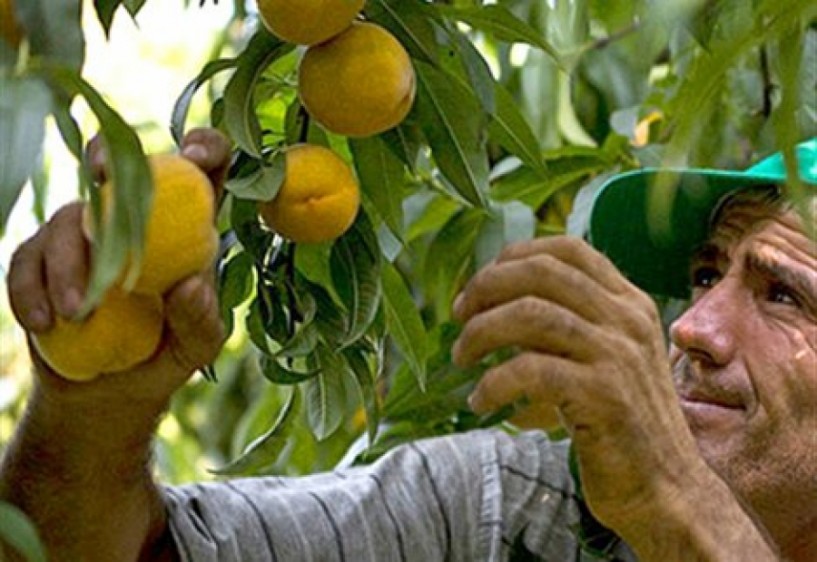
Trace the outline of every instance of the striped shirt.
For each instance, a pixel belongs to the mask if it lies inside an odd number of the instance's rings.
[[[561,561],[635,560],[627,546],[613,539],[605,555],[583,551],[577,538],[585,510],[578,499],[567,461],[568,442],[552,442],[540,431],[511,436],[501,431],[485,430],[419,441],[395,449],[372,464],[297,478],[262,477],[164,488],[171,529],[183,562],[379,562]]]

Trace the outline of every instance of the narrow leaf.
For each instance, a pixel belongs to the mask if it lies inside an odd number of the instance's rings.
[[[487,190],[488,176],[488,162],[485,146],[484,124],[487,119],[473,93],[441,71],[417,60],[418,90],[416,110],[434,157],[441,171],[465,200],[480,208],[485,205],[484,195]]]
[[[364,195],[371,201],[375,209],[395,236],[401,239],[403,228],[403,218],[402,205],[405,176],[405,166],[389,148],[381,138],[376,136],[362,139],[350,139],[349,145],[353,155],[355,165]]]
[[[109,163],[108,176],[115,186],[112,211],[96,232],[93,244],[94,259],[85,302],[81,314],[87,314],[97,303],[106,290],[118,277],[126,262],[130,265],[126,284],[137,274],[145,235],[145,229],[153,192],[151,173],[140,141],[135,132],[116,111],[111,108],[98,92],[77,73],[63,67],[46,67],[48,77],[60,86],[69,96],[82,95],[98,120]]]
[[[489,134],[498,144],[507,150],[533,169],[543,174],[547,172],[547,167],[543,160],[539,143],[517,102],[504,86],[497,82],[495,86],[496,111],[488,128]]]
[[[368,19],[383,26],[396,36],[413,58],[433,63],[437,60],[437,43],[433,21],[424,5],[416,0],[370,0],[365,11]]]
[[[435,8],[445,16],[467,24],[472,27],[493,35],[499,40],[514,43],[525,43],[540,49],[552,57],[557,64],[561,65],[559,54],[555,48],[551,45],[532,27],[518,18],[506,7],[496,4],[473,7],[459,8],[435,4]]]
[[[368,220],[363,212],[351,229],[334,244],[330,260],[333,283],[348,313],[349,323],[344,339],[344,345],[354,343],[366,332],[373,321],[379,307],[382,294],[382,286],[380,278],[381,255],[377,246],[377,242]]]
[[[294,49],[294,45],[283,42],[262,29],[253,36],[245,50],[238,56],[236,72],[225,87],[224,99],[225,103],[225,124],[228,132],[242,150],[257,158],[261,158],[261,128],[255,110],[254,91],[260,77],[271,63]]]
[[[235,67],[238,62],[234,59],[222,59],[220,60],[212,61],[205,65],[197,77],[186,86],[182,93],[176,101],[171,116],[171,133],[177,145],[181,146],[185,132],[187,115],[194,96],[198,89],[219,72]]]
[[[385,263],[382,269],[382,277],[384,296],[383,300],[386,319],[387,332],[409,365],[412,372],[417,379],[420,388],[425,388],[426,382],[426,367],[425,363],[427,350],[426,331],[418,307],[401,275],[391,263]]]
[[[25,513],[15,506],[4,502],[0,502],[0,544],[7,544],[24,556],[27,562],[46,562],[47,558],[46,552],[37,530]]]
[[[60,64],[77,71],[83,67],[85,51],[85,42],[81,22],[82,0],[26,0],[15,2],[17,12],[23,27],[27,32],[31,55],[41,57],[50,63]]]
[[[46,85],[39,80],[10,78],[4,74],[0,74],[0,234],[4,230],[10,214],[24,185],[39,164],[45,135],[45,119],[52,107],[52,97]]]
[[[110,30],[114,15],[118,7],[122,4],[122,0],[94,0],[93,4],[97,14],[97,16],[108,38],[110,35]]]
[[[320,373],[305,383],[306,406],[307,418],[310,428],[317,439],[321,441],[332,435],[339,428],[344,416],[344,408],[346,401],[344,382],[347,366],[340,355],[336,354],[322,345],[318,350],[317,356],[320,366]]]
[[[365,352],[357,347],[351,347],[343,350],[343,356],[356,380],[366,417],[368,442],[373,444],[376,439],[381,417],[379,399],[376,384],[376,373],[371,363],[366,359]]]

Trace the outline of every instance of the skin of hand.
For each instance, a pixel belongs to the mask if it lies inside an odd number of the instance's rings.
[[[127,372],[106,374],[90,382],[72,383],[53,372],[29,346],[37,375],[27,410],[0,466],[0,496],[23,508],[40,529],[53,560],[136,560],[144,545],[143,559],[155,560],[165,533],[164,508],[149,474],[150,445],[153,432],[172,395],[197,369],[215,360],[225,336],[218,309],[212,270],[184,279],[164,294],[166,323],[160,347],[151,359]],[[7,282],[11,307],[20,325],[30,334],[48,331],[57,315],[69,318],[79,310],[88,280],[90,250],[81,228],[82,206],[76,202],[64,207],[13,255]],[[229,162],[231,146],[225,137],[213,129],[195,129],[186,135],[180,152],[207,173],[217,193],[222,188]],[[99,179],[103,179],[104,153],[100,141],[90,142],[87,156]]]
[[[465,325],[452,353],[459,366],[471,366],[495,351],[509,347],[517,351],[513,358],[487,370],[469,400],[474,411],[482,414],[525,398],[530,405],[511,420],[524,427],[551,427],[560,421],[569,431],[578,457],[584,494],[595,516],[627,540],[643,560],[737,560],[742,558],[714,556],[718,536],[697,537],[696,517],[708,522],[700,503],[716,497],[720,505],[711,504],[713,520],[721,516],[742,532],[754,549],[751,560],[776,560],[775,556],[729,490],[702,459],[679,404],[672,381],[667,350],[657,309],[652,299],[626,280],[608,259],[576,237],[548,237],[510,246],[471,280],[454,303],[454,316]],[[695,541],[702,543],[697,551],[688,545]]]

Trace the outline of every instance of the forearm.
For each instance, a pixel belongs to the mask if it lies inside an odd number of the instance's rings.
[[[711,472],[698,480],[696,484],[674,491],[667,491],[660,506],[620,530],[622,535],[634,549],[642,562],[742,562],[748,560],[755,562],[779,562],[780,558],[765,537],[765,533],[743,508],[726,484]]]
[[[162,408],[137,404],[127,408],[120,404],[56,399],[36,388],[32,395],[26,414],[5,454],[0,471],[0,498],[18,505],[33,520],[46,544],[51,561],[138,561],[141,551],[152,549],[151,543],[160,540],[166,525],[163,503],[149,472],[150,447],[153,432]]]

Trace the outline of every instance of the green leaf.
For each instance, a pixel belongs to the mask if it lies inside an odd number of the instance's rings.
[[[4,232],[8,219],[22,189],[39,164],[45,136],[45,119],[52,107],[52,98],[49,90],[42,81],[35,79],[19,79],[0,74],[0,235]]]
[[[236,71],[225,88],[224,96],[225,104],[225,123],[228,133],[243,151],[257,158],[261,158],[262,133],[255,107],[255,87],[259,79],[270,64],[293,50],[295,45],[283,42],[262,29],[253,36],[247,47],[238,57]]]
[[[285,179],[285,155],[281,152],[276,152],[269,163],[258,161],[257,169],[245,176],[232,178],[227,181],[225,188],[238,198],[257,201],[270,201],[276,196]]]
[[[135,279],[140,263],[147,219],[152,198],[153,188],[151,173],[140,141],[135,132],[116,111],[109,106],[98,92],[77,73],[63,67],[45,67],[48,77],[62,88],[70,96],[82,95],[99,122],[102,137],[109,163],[108,176],[115,186],[111,215],[102,224],[102,228],[97,228],[93,245],[93,263],[85,302],[80,314],[87,314],[99,301],[104,293],[118,277],[127,260],[129,268],[125,282],[126,286]],[[100,211],[98,203],[95,207],[96,225],[100,225]]]
[[[489,134],[493,140],[534,170],[542,174],[547,173],[547,167],[543,159],[539,143],[529,124],[519,108],[519,104],[503,85],[496,83],[495,87],[496,111],[488,128]]]
[[[378,393],[376,385],[377,373],[376,361],[368,361],[364,350],[356,346],[344,349],[342,353],[356,381],[366,416],[368,442],[373,443],[376,439],[381,417]]]
[[[488,161],[485,146],[484,126],[486,118],[472,92],[448,75],[424,63],[417,61],[418,93],[415,110],[439,168],[456,190],[465,200],[478,207],[484,207],[488,181]]]
[[[380,278],[381,256],[372,227],[364,213],[360,213],[359,217],[351,229],[334,244],[330,260],[333,283],[347,311],[349,323],[343,341],[343,346],[351,344],[361,338],[371,325],[379,308],[382,294],[382,286]]]
[[[27,562],[46,562],[47,558],[45,549],[36,528],[24,513],[15,506],[4,502],[0,502],[0,544],[6,544],[10,546],[20,554],[24,556]]]
[[[254,257],[256,261],[262,263],[273,246],[274,235],[262,228],[258,217],[257,202],[249,200],[235,198],[231,196],[229,200],[230,204],[230,224],[236,236],[245,249]]]
[[[237,63],[236,59],[221,59],[212,61],[205,65],[197,77],[188,84],[177,99],[175,103],[171,116],[171,133],[177,145],[181,146],[186,127],[186,122],[190,106],[195,94],[199,88],[219,72],[235,67]]]
[[[429,233],[436,233],[459,211],[463,209],[461,204],[442,194],[430,192],[419,192],[406,199],[404,203],[406,211],[406,218],[408,225],[406,232],[406,242],[411,242]]]
[[[84,64],[85,42],[81,22],[82,0],[27,0],[15,2],[17,13],[26,32],[30,47],[30,54],[45,59],[49,63],[55,63],[79,71]]]
[[[110,37],[110,30],[114,15],[118,7],[122,4],[122,0],[94,0],[93,4],[97,14],[97,16],[105,32],[106,37]]]
[[[255,279],[255,263],[252,256],[246,252],[239,252],[232,256],[225,262],[221,264],[218,279],[218,291],[221,316],[227,334],[232,334],[234,321],[233,310],[246,301],[251,295]]]
[[[449,317],[455,291],[473,260],[474,244],[482,223],[486,218],[484,211],[477,209],[465,209],[457,214],[442,228],[429,247],[423,275],[423,289],[427,299],[434,304],[437,319],[442,322]]]
[[[489,219],[483,223],[475,244],[475,267],[479,269],[495,259],[502,249],[507,245],[515,242],[532,239],[536,229],[536,218],[531,208],[519,202],[513,201],[507,204],[499,205],[493,209]]]
[[[346,396],[344,379],[348,372],[348,366],[342,356],[335,353],[324,346],[320,346],[317,351],[317,356],[320,371],[318,375],[304,383],[307,419],[310,427],[316,438],[321,441],[332,435],[339,427],[343,420],[346,401]]]
[[[395,236],[402,237],[403,229],[403,219],[402,204],[406,170],[404,164],[398,159],[381,138],[375,136],[361,139],[350,139],[349,145],[354,157],[354,161],[363,194],[373,203],[375,209]]]
[[[123,4],[131,16],[131,17],[135,18],[139,12],[145,4],[147,0],[124,0]]]
[[[455,30],[453,36],[462,66],[469,83],[483,110],[487,114],[492,115],[496,112],[495,89],[496,82],[486,61],[467,36]]]
[[[382,269],[382,279],[384,295],[383,299],[387,332],[407,362],[420,387],[425,389],[426,379],[426,356],[427,352],[426,331],[418,306],[411,294],[403,278],[394,266],[387,262]]]
[[[382,26],[392,32],[410,54],[412,58],[422,60],[429,63],[435,63],[437,59],[437,43],[433,21],[433,14],[426,10],[424,4],[415,0],[370,0],[367,4],[365,11],[366,15],[369,20]]]
[[[265,473],[272,467],[286,444],[294,422],[297,418],[302,405],[301,393],[297,387],[293,387],[287,400],[269,430],[251,443],[239,457],[221,468],[209,470],[213,474],[221,476],[232,476],[251,475]]]
[[[560,58],[557,50],[544,39],[542,35],[503,6],[496,4],[474,7],[459,8],[435,4],[435,8],[445,16],[467,24],[486,33],[494,35],[497,39],[512,43],[525,43],[540,49],[552,57],[557,64],[561,65]]]

